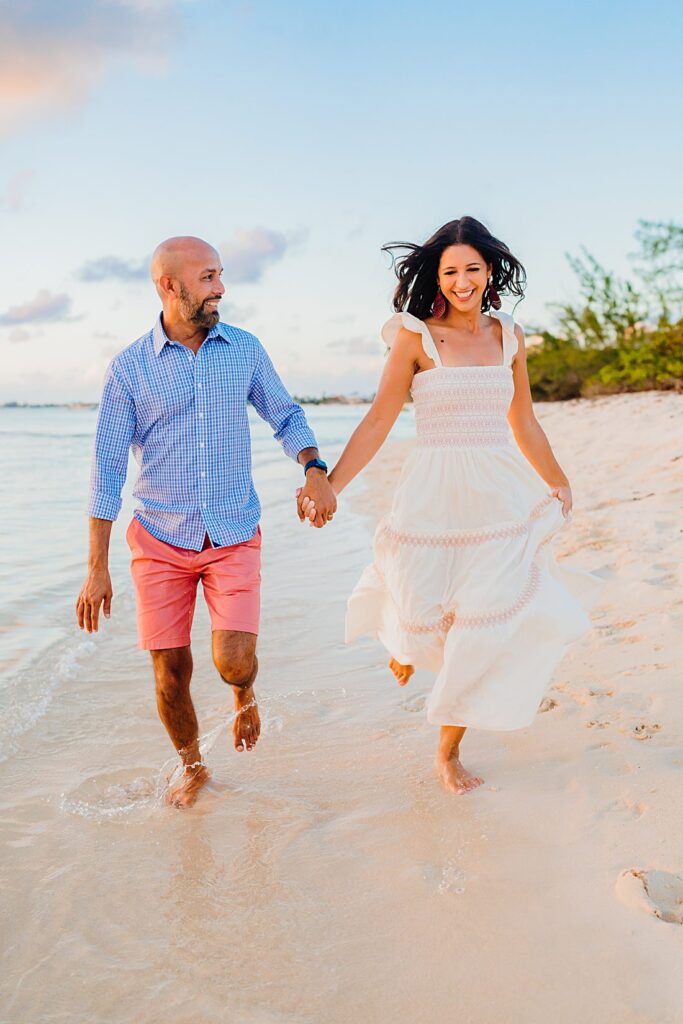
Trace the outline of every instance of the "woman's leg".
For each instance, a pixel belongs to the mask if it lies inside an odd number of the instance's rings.
[[[475,788],[483,783],[483,779],[468,772],[462,765],[459,758],[460,743],[465,732],[465,726],[441,726],[435,766],[436,774],[445,790],[458,794],[463,794]]]

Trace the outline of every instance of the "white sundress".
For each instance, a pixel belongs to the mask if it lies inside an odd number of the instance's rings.
[[[503,332],[503,359],[501,365],[444,367],[426,324],[406,312],[391,318],[381,331],[390,346],[402,327],[422,335],[423,348],[436,367],[416,374],[411,388],[416,420],[416,444],[404,464],[390,514],[379,523],[374,538],[374,561],[363,573],[347,604],[346,641],[368,634],[380,640],[396,661],[438,673],[426,707],[430,723],[496,730],[518,729],[530,724],[565,646],[590,628],[587,611],[601,582],[597,577],[556,562],[550,542],[565,522],[561,505],[515,444],[506,417],[514,392],[511,364],[518,347],[512,316],[494,312]]]

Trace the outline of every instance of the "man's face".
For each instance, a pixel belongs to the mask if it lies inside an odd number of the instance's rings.
[[[218,253],[209,249],[203,259],[190,261],[183,269],[182,275],[179,279],[178,310],[184,320],[197,326],[209,329],[219,321],[218,305],[225,291],[221,278],[222,270]]]

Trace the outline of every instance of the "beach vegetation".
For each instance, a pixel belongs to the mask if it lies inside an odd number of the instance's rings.
[[[537,328],[538,343],[528,348],[528,367],[532,394],[535,400],[558,400],[651,389],[683,390],[683,227],[672,222],[640,221],[635,236],[638,248],[631,258],[634,266],[632,278],[621,278],[606,268],[585,249],[579,257],[568,255],[567,259],[576,279],[578,296],[574,301],[552,304],[555,322],[552,329]]]

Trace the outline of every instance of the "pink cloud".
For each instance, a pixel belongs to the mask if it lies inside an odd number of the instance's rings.
[[[24,126],[27,119],[82,103],[90,90],[117,59],[131,57],[141,66],[152,71],[162,66],[179,7],[179,0],[100,0],[95,4],[90,0],[33,0],[29,3],[15,2],[0,5],[0,132],[5,133]]]
[[[65,293],[55,294],[43,289],[37,293],[33,299],[25,303],[8,308],[4,313],[0,314],[0,326],[11,326],[39,322],[66,320],[69,316],[72,299]],[[26,340],[22,338],[16,338],[12,340]]]

